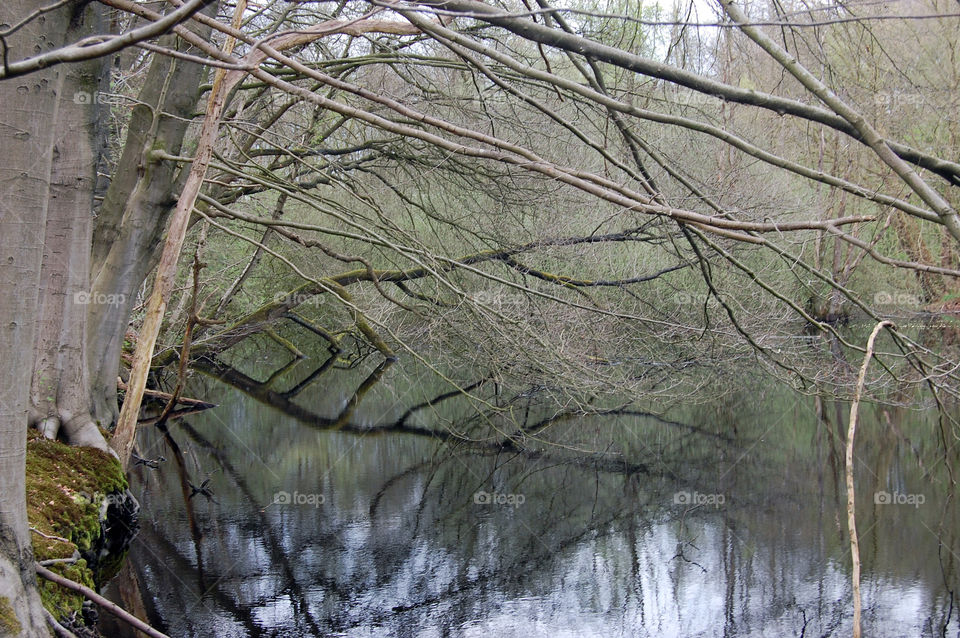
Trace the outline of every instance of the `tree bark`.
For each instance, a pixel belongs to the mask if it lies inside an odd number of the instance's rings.
[[[52,149],[53,154],[39,291],[38,330],[34,347],[33,379],[31,385],[31,419],[49,439],[61,434],[72,444],[92,446],[107,451],[109,447],[90,415],[91,401],[85,342],[88,309],[99,304],[112,308],[115,304],[115,296],[89,296],[90,251],[96,171],[105,130],[106,115],[97,98],[108,68],[105,60],[94,60],[59,68],[60,83]],[[98,4],[91,4],[71,18],[65,37],[71,41],[104,31],[105,8]]]
[[[170,223],[153,290],[149,299],[131,370],[129,386],[111,443],[126,470],[135,441],[137,421],[154,348],[167,303],[175,281],[177,265],[193,208],[203,183],[207,167],[212,157],[221,115],[228,93],[243,76],[233,75],[230,81],[224,69],[218,69],[215,75],[198,143],[196,154]],[[233,28],[238,28],[246,5],[245,0],[240,0],[235,9]],[[224,53],[230,55],[236,40],[229,35],[223,46]]]
[[[864,388],[867,369],[873,355],[875,339],[883,328],[894,326],[890,321],[882,321],[875,326],[868,339],[864,360],[858,374],[857,384],[853,400],[851,404],[849,422],[845,448],[845,479],[847,494],[847,506],[849,541],[852,560],[852,572],[851,576],[853,599],[853,638],[861,638],[860,556],[855,514],[855,499],[853,458],[855,437],[859,413],[859,406]]]
[[[116,391],[122,344],[139,289],[155,262],[153,255],[160,241],[167,220],[176,203],[177,182],[182,178],[177,165],[151,156],[152,151],[160,149],[175,155],[179,154],[199,97],[199,85],[206,76],[206,69],[200,65],[163,56],[155,56],[131,117],[122,154],[97,219],[92,251],[92,280],[91,297],[118,299],[116,306],[95,305],[91,307],[87,334],[91,381],[92,410],[95,421],[106,427],[115,423],[119,412]],[[160,40],[161,45],[195,53],[171,34]],[[216,12],[216,2],[203,11]],[[209,34],[209,27],[201,27],[203,37]]]
[[[4,613],[0,634],[33,638],[50,635],[37,589],[31,539],[27,521],[25,483],[26,434],[34,340],[38,313],[38,296],[51,173],[53,166],[53,135],[58,106],[58,73],[48,68],[31,76],[0,83],[0,143],[4,150],[4,162],[0,163],[0,300],[0,349],[5,359],[0,368],[0,544],[0,607]],[[13,59],[58,47],[67,29],[69,13],[61,8],[29,23],[5,39]],[[11,25],[43,5],[44,0],[10,0],[0,4],[0,23]]]

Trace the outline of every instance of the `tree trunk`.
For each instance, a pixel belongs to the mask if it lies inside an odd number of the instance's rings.
[[[0,346],[6,358],[0,368],[0,546],[0,634],[27,637],[50,635],[36,585],[31,539],[27,521],[25,487],[26,434],[34,340],[39,309],[38,296],[53,158],[53,136],[58,106],[58,73],[56,68],[0,83],[0,138],[5,156],[0,166],[0,182],[3,192],[0,202]],[[68,26],[69,12],[63,7],[29,23],[5,39],[10,60],[18,60],[60,45]],[[47,3],[43,0],[9,0],[0,4],[0,24],[11,25]]]
[[[159,244],[169,213],[175,206],[181,175],[176,164],[151,157],[150,152],[158,149],[178,156],[199,97],[199,86],[208,71],[200,65],[163,56],[155,56],[138,99],[140,103],[133,110],[122,155],[98,216],[93,240],[91,298],[118,300],[117,306],[91,305],[88,319],[87,338],[91,380],[92,411],[96,421],[106,427],[115,423],[119,412],[116,393],[116,383],[123,340],[138,291],[156,261],[153,254]],[[161,39],[161,45],[192,51],[171,35]],[[214,15],[218,3],[214,2],[203,11]],[[202,36],[210,34],[206,28]]]
[[[227,95],[242,76],[232,76],[232,85],[225,70],[219,68],[215,74],[194,160],[172,217],[152,292],[148,301],[143,324],[131,368],[129,386],[111,443],[126,470],[136,437],[136,426],[154,348],[167,303],[175,281],[177,264],[188,227],[191,213],[203,184],[207,168],[212,157],[220,120]],[[239,28],[246,5],[245,0],[240,0],[235,7],[233,28]],[[223,46],[224,53],[230,55],[236,40],[228,36]]]
[[[94,195],[107,114],[97,98],[108,67],[104,58],[59,68],[60,88],[54,126],[53,153],[39,290],[38,322],[31,388],[31,419],[48,438],[56,438],[59,433],[72,444],[109,449],[90,413],[91,402],[85,343],[88,308],[100,305],[115,309],[116,297],[88,295]],[[105,8],[98,4],[91,4],[73,17],[65,35],[67,42],[103,32]]]

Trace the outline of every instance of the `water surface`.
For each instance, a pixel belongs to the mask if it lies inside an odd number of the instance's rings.
[[[289,370],[270,379],[268,372],[235,374],[226,382],[199,378],[193,389],[220,407],[169,424],[183,463],[155,428],[144,428],[139,444],[142,456],[167,458],[156,471],[138,466],[135,490],[143,505],[143,527],[130,555],[153,622],[172,636],[847,636],[852,630],[852,610],[842,446],[848,406],[753,384],[710,404],[630,406],[630,412],[552,419],[531,390],[525,418],[538,437],[562,445],[521,444],[499,449],[498,422],[477,420],[475,407],[419,371],[361,366],[352,370]],[[857,445],[857,510],[863,566],[864,636],[956,636],[960,630],[953,595],[957,580],[957,508],[946,479],[936,420],[925,412],[865,405]],[[197,487],[206,479],[213,498],[191,492],[187,479]],[[466,443],[449,433],[468,434]]]

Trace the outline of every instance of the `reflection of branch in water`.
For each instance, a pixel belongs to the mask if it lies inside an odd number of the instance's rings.
[[[205,590],[202,546],[203,534],[199,527],[191,498],[195,494],[192,490],[193,486],[190,481],[185,459],[181,449],[164,422],[157,422],[157,428],[162,434],[165,442],[171,450],[176,465],[184,506],[196,555],[198,583],[201,591]],[[141,482],[146,482],[141,474]]]
[[[427,607],[447,600],[466,597],[490,583],[504,587],[519,587],[523,579],[535,573],[559,554],[594,536],[595,529],[612,533],[616,521],[635,515],[627,508],[614,508],[614,513],[608,516],[586,520],[578,531],[550,544],[539,542],[527,550],[516,554],[516,560],[500,564],[497,568],[482,571],[466,582],[462,576],[438,593],[423,598],[412,603],[381,610],[368,608],[354,615],[359,619],[336,615],[323,619],[323,627],[319,627],[309,618],[312,635],[346,631],[355,626],[376,624],[410,611]],[[202,596],[210,595],[218,606],[240,622],[252,636],[273,635],[260,624],[256,610],[270,604],[274,597],[259,598],[246,605],[236,600],[237,590],[227,587],[229,573],[223,574],[213,571],[207,577],[214,581],[209,589],[201,590]],[[281,544],[275,539],[275,522],[262,517],[260,530],[274,560],[281,565],[282,580],[271,589],[279,595],[288,595],[298,600],[297,611],[290,620],[297,620],[310,613],[309,602],[290,565]],[[179,546],[170,541],[159,528],[152,525],[147,528],[143,541],[156,550],[152,554],[171,558],[177,574],[190,574],[197,568]],[[335,579],[323,577],[317,570],[309,570],[311,591],[318,586],[324,591],[323,599],[327,600],[331,594],[344,603],[351,601],[356,605],[358,590],[343,587]],[[531,534],[554,538],[559,534],[552,528],[563,524],[563,517],[544,521],[547,527],[530,530]],[[401,536],[408,541],[405,549],[398,553],[410,558],[420,539],[418,532]],[[226,474],[239,478],[232,466],[228,463],[223,467]],[[156,573],[170,568],[158,562],[153,566]],[[202,435],[198,435],[196,442],[205,447]],[[247,488],[238,484],[242,491]]]
[[[515,562],[506,563],[495,569],[479,573],[475,578],[467,582],[453,582],[451,586],[436,594],[425,597],[411,604],[395,606],[388,611],[366,610],[362,615],[362,619],[351,624],[334,627],[335,631],[347,631],[357,626],[381,624],[401,614],[472,595],[479,589],[490,583],[518,587],[523,579],[543,568],[544,564],[554,559],[563,552],[588,539],[599,538],[611,532],[615,523],[629,516],[633,516],[633,512],[621,511],[603,519],[591,519],[581,532],[572,535],[550,546],[538,542],[530,553],[520,554]],[[595,535],[595,530],[607,530]]]
[[[427,466],[435,464],[432,459],[412,466],[395,475],[384,482],[380,489],[375,493],[370,503],[368,514],[371,520],[376,519],[376,514],[380,501],[386,494],[388,490],[403,479],[415,474]]]
[[[428,407],[433,407],[442,402],[448,399],[460,397],[480,387],[492,378],[488,375],[475,382],[468,385],[463,388],[443,393],[429,400],[414,405],[407,409],[395,422],[399,425],[404,425],[409,418],[416,412]]]
[[[289,371],[299,366],[299,364],[303,361],[303,357],[293,357],[288,363],[274,371],[263,384],[266,387],[272,387],[276,381]]]
[[[336,361],[336,356],[330,356],[323,363],[301,381],[288,390],[281,393],[285,398],[292,399],[331,368]]]
[[[150,550],[140,553],[140,562],[137,566],[137,575],[140,581],[144,581],[145,571],[143,563],[150,565],[154,574],[171,573],[180,582],[179,574],[189,575],[198,569],[176,543],[171,542],[161,531],[155,528],[155,522],[142,527],[140,543]],[[207,606],[206,596],[211,596],[216,603],[247,629],[249,636],[261,636],[265,634],[264,629],[257,623],[252,606],[239,604],[223,589],[221,577],[209,588],[201,588],[196,592],[192,592],[196,598],[195,602],[182,599],[187,610],[200,605],[204,606],[212,614],[214,610]],[[154,596],[146,595],[144,600],[150,604],[150,611],[148,619],[154,626],[163,626],[169,634],[171,630],[169,619],[164,619],[161,612],[153,602]],[[185,587],[172,587],[171,591],[183,591]],[[168,560],[172,562],[173,566],[167,564]]]
[[[393,610],[361,595],[365,590],[341,578],[293,569],[291,553],[298,544],[289,531],[255,505],[253,519],[277,580],[276,591],[248,605],[237,603],[232,592],[213,576],[230,580],[207,556],[208,580],[218,596],[232,600],[223,610],[240,609],[257,624],[256,607],[270,606],[279,599],[291,601],[303,630],[321,635],[324,630],[344,631],[355,625],[374,623],[448,599],[463,599],[488,584],[507,589],[524,588],[523,582],[562,552],[588,539],[612,533],[615,521],[636,518],[637,511],[661,512],[658,496],[646,489],[647,498],[639,499],[631,488],[639,475],[671,475],[607,456],[580,453],[556,454],[534,449],[521,449],[509,441],[472,441],[448,431],[410,425],[415,410],[454,398],[459,393],[446,393],[406,411],[396,422],[365,427],[352,422],[357,406],[381,378],[389,363],[377,367],[360,385],[338,415],[326,419],[295,403],[289,393],[278,392],[227,366],[208,363],[205,370],[257,400],[313,428],[360,434],[391,432],[428,437],[440,444],[429,462],[417,464],[390,477],[371,492],[370,521],[376,527],[384,495],[400,489],[405,479],[415,480],[416,493],[408,492],[416,501],[402,511],[405,532],[398,543],[392,533],[390,543],[373,540],[370,546],[377,574],[377,586],[391,584],[401,568],[413,560],[432,529],[449,529],[454,534],[456,551],[477,555],[485,545],[478,531],[483,510],[471,510],[470,493],[476,489],[477,474],[463,471],[462,463],[485,459],[494,466],[482,483],[489,486],[501,480],[494,475],[510,472],[527,494],[542,493],[537,505],[551,514],[520,520],[514,534],[502,539],[504,553],[483,562],[476,573],[457,572],[434,588],[419,584],[411,591],[414,599],[400,598]],[[230,464],[226,452],[214,446],[185,421],[180,423],[193,442],[213,455],[233,484],[254,505],[263,499],[252,494],[240,472]],[[324,600],[349,610],[332,618],[309,616],[315,589],[324,591]],[[319,528],[309,536],[309,543],[326,548],[339,545],[346,521],[330,534]],[[598,495],[612,491],[600,489],[600,481],[617,480],[624,481],[623,495],[610,501]],[[545,492],[543,472],[558,473]],[[587,478],[587,500],[576,498]],[[622,410],[605,412],[599,416],[622,414]],[[483,380],[471,384],[471,390],[481,386]],[[648,516],[640,526],[650,525]],[[189,573],[197,568],[184,566]],[[314,381],[322,372],[312,374]]]
[[[367,376],[347,402],[331,429],[339,429],[349,425],[352,416],[356,408],[369,391],[380,381],[383,375],[393,364],[395,360],[389,358],[380,362],[372,372]]]
[[[247,503],[253,504],[253,512],[257,517],[264,535],[263,539],[274,563],[279,564],[289,585],[284,590],[289,589],[292,597],[301,607],[309,625],[318,635],[321,633],[316,620],[310,610],[306,595],[296,576],[289,558],[281,540],[275,536],[273,522],[268,519],[263,508],[259,506],[260,498],[253,493],[242,474],[228,460],[222,449],[212,443],[186,421],[182,421],[181,425],[192,441],[206,450],[217,460],[226,476],[233,480],[236,486],[245,497]],[[322,582],[324,587],[339,594],[335,580],[325,578]]]
[[[384,373],[393,363],[389,360],[382,361],[364,380],[339,414],[332,418],[324,417],[296,403],[285,393],[277,392],[230,366],[218,361],[203,360],[194,364],[196,369],[240,390],[249,396],[311,427],[321,429],[336,429],[344,432],[362,434],[385,433],[405,433],[450,442],[455,441],[469,446],[475,451],[496,454],[506,452],[518,453],[529,459],[550,460],[557,463],[598,467],[601,471],[622,474],[647,474],[676,478],[675,472],[659,463],[663,470],[655,472],[645,463],[628,461],[620,455],[550,453],[507,438],[496,440],[476,440],[446,429],[436,429],[408,424],[409,414],[393,422],[370,425],[351,424],[350,419],[365,394],[378,383]],[[647,416],[646,413],[621,409],[596,410],[589,415],[610,417],[621,416]],[[682,426],[696,434],[702,433],[699,428],[659,418],[661,423],[673,426]],[[445,392],[429,403],[436,403],[451,398],[454,394]],[[482,381],[471,384],[473,388],[480,387]],[[724,436],[711,434],[719,439]],[[581,411],[573,414],[583,416]]]

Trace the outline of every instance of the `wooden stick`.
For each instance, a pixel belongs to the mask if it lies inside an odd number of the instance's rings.
[[[217,404],[212,403],[193,398],[183,397],[179,397],[177,400],[178,403],[194,406],[198,408],[208,408],[217,407]],[[143,394],[149,396],[165,400],[170,400],[173,395],[169,393],[157,390],[144,389]],[[128,385],[118,376],[117,386],[119,390],[128,391]]]
[[[106,611],[114,615],[152,638],[170,638],[165,634],[160,632],[86,586],[68,579],[36,563],[37,574],[48,580],[66,588],[79,593],[88,599],[94,602]]]
[[[854,398],[851,405],[845,455],[848,523],[852,564],[852,583],[854,610],[853,623],[853,638],[861,638],[861,605],[860,582],[860,565],[859,548],[855,517],[855,497],[853,475],[853,461],[854,439],[858,418],[859,405],[865,382],[865,378],[869,362],[873,355],[874,345],[875,340],[881,329],[887,326],[894,326],[891,321],[881,321],[874,328],[868,339],[864,360],[859,372]]]
[[[61,638],[78,638],[75,634],[70,631],[60,624],[50,611],[45,608],[43,610],[47,622],[56,634]]]
[[[73,544],[70,540],[59,536],[53,535],[49,535],[33,527],[28,528],[33,532],[47,539],[53,540],[64,543]]]

